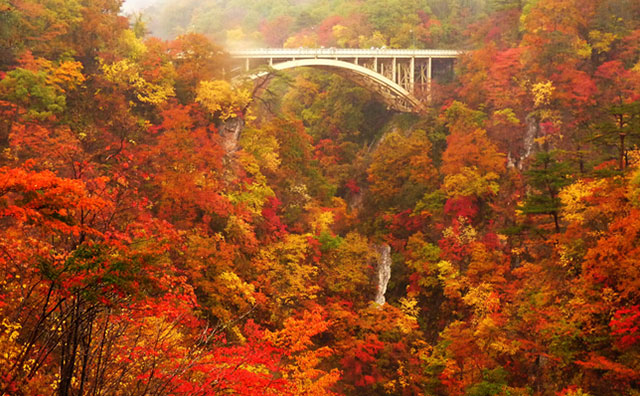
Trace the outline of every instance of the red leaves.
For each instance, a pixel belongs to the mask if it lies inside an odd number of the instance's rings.
[[[444,208],[444,212],[449,215],[456,217],[465,217],[470,220],[474,219],[478,212],[478,210],[475,197],[458,196],[460,197],[451,198],[446,201]]]
[[[412,234],[419,231],[424,230],[430,219],[430,215],[425,212],[416,214],[410,209],[406,210],[396,214],[387,214],[383,215],[383,219],[388,222],[387,229],[389,233],[387,236],[387,241],[392,245],[394,249],[399,250],[403,249],[408,237]]]
[[[358,185],[356,180],[352,178],[346,181],[345,186],[352,194],[356,194],[360,193],[361,189]]]
[[[265,236],[268,240],[274,241],[279,239],[286,233],[287,229],[286,225],[282,223],[280,218],[277,214],[278,209],[282,203],[275,196],[268,199],[262,210],[262,217],[264,220],[261,226]]]
[[[637,371],[630,368],[625,365],[618,363],[596,353],[589,353],[587,360],[576,360],[575,363],[580,366],[586,369],[597,370],[602,370],[606,373],[604,377],[611,377],[618,381],[624,382],[618,384],[622,386],[630,381],[636,380],[640,378],[640,373]]]
[[[376,382],[381,379],[381,375],[377,371],[375,367],[375,363],[377,359],[376,355],[380,352],[385,345],[374,335],[369,333],[364,340],[354,340],[354,343],[349,351],[345,351],[345,355],[341,360],[341,365],[347,373],[344,374],[354,378],[356,386],[364,387],[372,385]]]
[[[627,71],[621,61],[617,60],[613,60],[604,63],[599,66],[593,76],[604,79],[612,80],[622,78]]]
[[[583,71],[577,69],[572,65],[562,64],[557,66],[556,71],[551,77],[557,89],[554,92],[554,96],[561,101],[559,106],[570,106],[578,112],[582,112],[586,107],[595,103],[594,99],[597,89],[596,85],[590,75]]]
[[[614,313],[614,317],[609,324],[612,330],[612,335],[619,337],[617,343],[616,343],[619,349],[624,350],[633,346],[640,342],[640,305],[635,305],[628,308],[619,309]]]

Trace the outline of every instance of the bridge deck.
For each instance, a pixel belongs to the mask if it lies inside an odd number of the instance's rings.
[[[348,58],[352,57],[365,58],[456,58],[464,51],[445,49],[390,49],[382,48],[360,49],[326,48],[262,48],[256,49],[233,50],[229,51],[230,55],[237,58],[295,58],[299,59],[306,58]]]

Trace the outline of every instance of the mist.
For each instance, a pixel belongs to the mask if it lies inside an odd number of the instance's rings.
[[[141,11],[153,5],[160,3],[163,0],[126,0],[122,6],[121,12],[124,14],[129,14]]]

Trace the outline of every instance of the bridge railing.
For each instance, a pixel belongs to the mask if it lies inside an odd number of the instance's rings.
[[[231,57],[246,58],[271,58],[280,57],[284,58],[293,57],[360,57],[364,58],[369,57],[405,57],[409,58],[413,57],[420,58],[455,58],[462,54],[464,51],[447,49],[393,49],[381,48],[359,49],[329,48],[260,48],[256,49],[229,50]]]

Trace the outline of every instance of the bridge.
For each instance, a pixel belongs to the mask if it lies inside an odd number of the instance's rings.
[[[229,51],[235,61],[232,74],[249,73],[256,68],[268,66],[275,70],[284,70],[302,67],[311,67],[333,71],[378,94],[382,100],[388,107],[401,112],[416,112],[424,108],[424,102],[417,98],[430,98],[432,80],[453,74],[454,60],[463,52],[455,50],[386,49],[376,48],[367,49],[301,48],[296,49],[267,48]],[[254,79],[266,74],[252,74]]]

